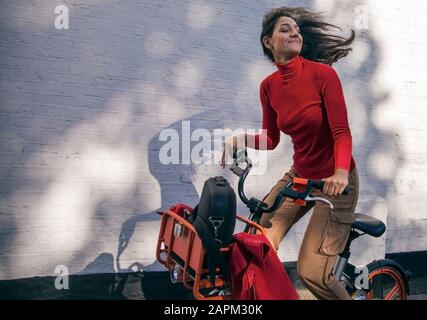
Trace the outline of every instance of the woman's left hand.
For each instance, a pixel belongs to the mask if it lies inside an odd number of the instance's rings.
[[[335,171],[334,175],[324,179],[321,180],[325,182],[323,190],[323,193],[329,196],[334,196],[342,193],[348,184],[348,176],[349,176],[348,172],[344,169],[335,169]]]

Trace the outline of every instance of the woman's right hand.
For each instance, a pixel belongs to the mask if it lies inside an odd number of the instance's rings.
[[[226,168],[225,167],[229,158],[233,159],[233,155],[234,155],[238,148],[246,149],[246,134],[242,134],[240,135],[234,136],[225,140],[223,144],[223,149],[222,153],[221,166],[222,168]]]

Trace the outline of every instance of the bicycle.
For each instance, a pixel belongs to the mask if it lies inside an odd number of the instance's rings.
[[[355,213],[355,221],[352,223],[349,236],[344,250],[339,254],[333,269],[332,273],[343,284],[347,291],[354,300],[406,300],[409,293],[409,280],[412,274],[408,271],[406,271],[396,262],[389,259],[383,259],[375,260],[366,265],[368,273],[367,278],[369,285],[365,288],[356,285],[359,275],[355,266],[348,262],[351,254],[350,249],[352,241],[365,234],[375,237],[379,237],[385,232],[386,228],[385,224],[381,221],[373,217],[359,213]],[[234,161],[230,168],[233,173],[239,177],[238,188],[238,193],[241,200],[249,209],[250,213],[249,220],[259,224],[262,214],[274,212],[279,206],[284,197],[288,197],[294,199],[299,205],[304,205],[306,201],[318,201],[326,203],[333,209],[333,204],[327,199],[320,197],[315,197],[311,195],[312,188],[322,190],[324,185],[324,181],[317,181],[308,179],[296,178],[286,184],[278,193],[273,204],[269,207],[265,202],[255,198],[247,199],[243,187],[246,179],[252,167],[252,163],[245,150],[237,150],[235,154]],[[246,225],[245,232],[256,232],[255,230],[251,231]],[[239,166],[245,164],[244,168]],[[301,191],[302,186],[305,190]]]

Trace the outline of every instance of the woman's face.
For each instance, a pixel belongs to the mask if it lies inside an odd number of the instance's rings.
[[[295,20],[289,17],[283,16],[276,22],[271,38],[267,36],[263,38],[264,45],[272,51],[276,62],[290,59],[300,53],[302,49],[303,39],[300,33],[300,29]]]

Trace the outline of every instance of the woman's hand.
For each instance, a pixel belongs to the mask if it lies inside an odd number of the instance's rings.
[[[336,169],[334,175],[324,179],[321,180],[325,182],[323,190],[323,193],[329,196],[334,196],[342,193],[347,186],[349,182],[348,181],[348,176],[349,176],[348,172],[344,169],[338,169],[340,168]]]
[[[238,148],[245,149],[246,149],[246,134],[239,134],[241,135],[237,135],[225,140],[223,144],[223,149],[221,163],[221,167],[224,168],[227,163],[228,158],[233,158],[233,156],[237,150]]]

